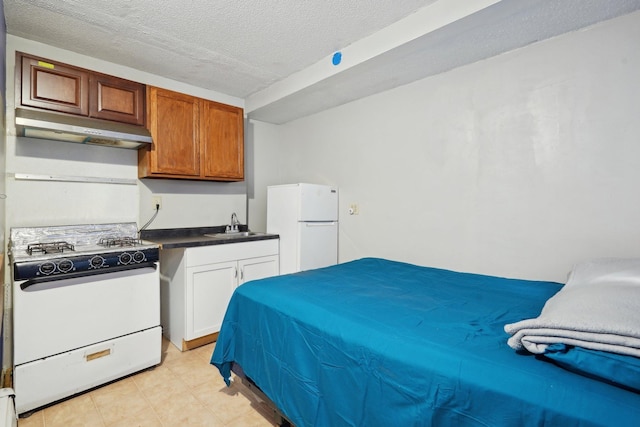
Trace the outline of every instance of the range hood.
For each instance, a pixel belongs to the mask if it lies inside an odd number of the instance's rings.
[[[106,146],[131,149],[137,149],[144,146],[149,146],[152,142],[151,134],[144,127],[86,117],[74,116],[42,110],[31,110],[17,107],[15,113],[16,132],[18,136]]]

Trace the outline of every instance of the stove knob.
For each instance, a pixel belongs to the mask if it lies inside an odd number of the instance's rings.
[[[145,260],[145,256],[143,252],[139,251],[138,251],[133,254],[133,260],[137,263],[139,263]]]
[[[70,260],[64,259],[66,260],[61,260],[58,264],[58,268],[60,272],[65,273],[71,271],[73,268],[73,262]]]
[[[56,269],[56,265],[52,262],[45,262],[39,266],[39,272],[44,275],[48,275],[53,273]]]
[[[103,257],[98,255],[96,255],[91,258],[89,262],[90,266],[90,268],[101,268],[104,264],[105,261]]]
[[[132,257],[130,253],[124,252],[123,253],[119,255],[119,261],[120,263],[125,265],[129,264],[132,260]]]

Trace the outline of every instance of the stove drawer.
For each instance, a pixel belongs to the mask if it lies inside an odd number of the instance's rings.
[[[160,363],[162,340],[160,326],[53,356],[16,366],[14,370],[14,381],[16,412],[22,413],[53,402]]]

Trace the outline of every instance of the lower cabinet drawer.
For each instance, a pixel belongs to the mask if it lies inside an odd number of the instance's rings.
[[[20,414],[149,367],[159,364],[161,360],[162,332],[160,326],[152,328],[53,356],[19,365],[14,367],[14,384],[16,411]]]

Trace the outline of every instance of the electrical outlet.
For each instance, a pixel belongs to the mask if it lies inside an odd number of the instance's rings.
[[[155,210],[156,210],[156,206],[158,206],[158,210],[161,209],[162,209],[162,197],[160,196],[153,196],[152,199],[152,209]]]
[[[359,207],[357,203],[352,203],[349,208],[348,213],[349,211],[349,215],[358,215],[359,213]]]

